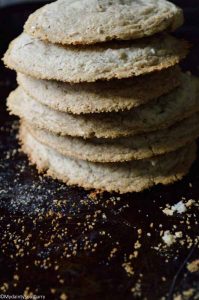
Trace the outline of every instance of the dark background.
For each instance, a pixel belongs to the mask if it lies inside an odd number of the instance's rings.
[[[15,73],[4,68],[1,62],[0,69],[0,94],[1,98],[0,113],[0,289],[4,286],[3,294],[23,294],[28,288],[36,295],[45,295],[47,299],[60,299],[64,292],[69,298],[75,300],[102,299],[113,300],[146,299],[157,300],[164,296],[167,299],[174,299],[174,295],[181,295],[181,299],[199,299],[199,277],[198,273],[191,274],[186,267],[186,263],[199,258],[197,241],[193,242],[191,247],[176,245],[167,251],[158,252],[153,249],[160,240],[160,223],[163,230],[181,230],[184,234],[188,234],[193,240],[198,236],[199,230],[197,222],[199,212],[194,207],[190,212],[190,223],[189,228],[186,222],[186,216],[180,215],[169,217],[164,215],[159,207],[165,207],[166,202],[172,205],[183,198],[199,200],[199,159],[194,165],[189,175],[183,181],[168,187],[159,186],[139,194],[128,194],[120,197],[116,204],[110,200],[112,196],[106,193],[92,200],[91,193],[77,188],[68,187],[56,181],[38,176],[34,167],[30,167],[25,156],[16,150],[19,148],[16,138],[17,128],[16,118],[7,115],[5,101],[10,91],[16,87]],[[192,46],[189,56],[182,64],[183,70],[190,70],[194,75],[199,75],[199,0],[176,1],[175,3],[184,8],[185,14],[185,26],[176,32],[177,37],[189,40]],[[12,6],[0,9],[0,57],[5,52],[10,41],[22,31],[23,25],[29,14],[41,5],[35,4]],[[122,266],[125,255],[132,253],[132,247],[138,238],[137,231],[140,227],[143,233],[139,255],[133,266],[135,272],[135,276],[127,276]],[[69,258],[63,257],[66,245],[73,247],[74,239],[77,246],[78,254]],[[97,252],[91,253],[90,249],[85,249],[85,236],[91,245],[97,244]],[[89,220],[93,221],[96,210],[102,211],[92,227],[85,229]],[[114,247],[118,247],[118,252],[112,260],[108,260],[108,255]],[[141,292],[131,292],[132,287],[138,286],[141,279]],[[194,292],[188,297],[185,292],[193,288]],[[104,237],[99,236],[101,231],[107,232]],[[60,199],[58,206],[53,200]],[[150,228],[150,223],[154,223],[154,229]],[[30,234],[30,238],[27,245],[27,238]],[[55,265],[60,267],[55,271]],[[53,236],[53,243],[49,243]],[[115,199],[119,196],[114,194]],[[66,227],[68,232],[63,231]],[[149,231],[151,236],[147,237]]]

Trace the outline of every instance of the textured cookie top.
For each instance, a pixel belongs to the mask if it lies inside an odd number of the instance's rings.
[[[60,0],[45,6],[38,10],[30,16],[25,26],[25,31],[30,34],[43,40],[47,40],[53,43],[70,44],[91,44],[115,39],[124,40],[135,39],[151,35],[166,30],[171,32],[183,24],[183,15],[182,10],[177,7],[173,4],[164,0],[76,0]]]
[[[194,112],[199,111],[198,83],[199,79],[188,75],[184,75],[183,84],[171,93],[161,97],[158,100],[129,111],[96,114],[76,115],[55,111],[40,103],[29,96],[20,87],[15,91],[11,93],[8,99],[8,106],[11,112],[26,120],[36,126],[63,135],[80,136],[86,138],[96,137],[99,138],[113,138],[133,135],[139,133],[147,132],[159,129],[160,128],[166,128],[172,125],[176,122],[191,115]]]
[[[155,99],[172,90],[180,84],[180,77],[181,73],[180,68],[174,67],[158,72],[154,72],[147,75],[120,80],[103,81],[99,81],[95,83],[89,83],[71,84],[55,81],[41,80],[19,73],[17,77],[18,82],[31,97],[48,106],[53,109],[65,112],[69,112],[74,114],[107,112],[124,110],[128,110],[134,108],[151,100]]]
[[[164,34],[132,42],[114,42],[100,45],[79,47],[69,46],[64,47],[57,45],[45,43],[24,33],[13,41],[4,57],[4,61],[7,66],[19,72],[41,79],[53,79],[66,82],[93,82],[99,79],[124,78],[149,73],[156,70],[161,70],[172,66],[178,63],[181,59],[185,57],[188,51],[188,45],[185,41],[179,40],[171,36]]]
[[[113,191],[122,193],[131,192],[138,192],[157,184],[161,183],[166,184],[173,182],[182,178],[188,171],[196,156],[196,145],[194,144],[188,146],[171,153],[162,156],[158,156],[151,159],[142,160],[125,163],[106,163],[106,164],[87,162],[88,161],[78,160],[63,156],[51,148],[39,143],[23,126],[20,133],[20,137],[22,144],[22,150],[28,155],[31,162],[35,164],[40,172],[45,172],[49,175],[64,182],[69,185],[76,185],[81,186],[87,189],[99,189],[111,192]]]

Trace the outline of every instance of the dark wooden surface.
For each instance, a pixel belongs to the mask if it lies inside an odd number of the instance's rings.
[[[168,187],[159,186],[139,194],[129,194],[121,196],[106,194],[93,196],[92,192],[87,192],[81,189],[68,187],[56,181],[38,175],[34,167],[28,166],[27,158],[18,151],[19,147],[16,138],[17,126],[17,119],[8,116],[5,106],[5,99],[8,94],[16,85],[14,72],[7,70],[1,64],[0,81],[0,93],[1,97],[0,118],[0,294],[15,295],[31,292],[35,295],[43,295],[47,299],[66,299],[66,295],[71,299],[152,299],[174,299],[174,295],[182,295],[182,299],[199,299],[199,276],[197,272],[192,273],[187,270],[187,263],[199,258],[197,240],[199,230],[197,222],[198,216],[198,207],[194,206],[186,213],[167,216],[160,209],[168,204],[174,204],[183,199],[184,203],[191,199],[199,200],[199,159],[193,166],[190,173],[183,181]],[[199,38],[198,29],[199,17],[198,13],[199,7],[198,1],[184,1],[186,8],[186,26],[176,34],[187,39],[194,45],[188,58],[183,64],[183,68],[190,70],[197,75],[199,70]],[[21,32],[23,24],[29,13],[35,9],[37,5],[29,5],[0,10],[0,46],[1,56],[6,49],[9,41]],[[160,234],[161,230],[175,232],[182,231],[183,235],[184,245],[177,243],[168,248],[164,248]],[[138,239],[141,246],[138,250],[138,258],[128,258],[135,250],[135,244]],[[124,271],[128,263],[134,274]],[[192,296],[186,297],[186,292],[193,288]],[[185,236],[189,237],[192,242],[188,247],[189,241]],[[179,5],[184,2],[178,1]]]

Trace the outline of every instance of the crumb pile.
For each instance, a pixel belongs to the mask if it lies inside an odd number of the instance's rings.
[[[196,148],[195,141],[199,135],[198,115],[199,97],[198,79],[190,74],[185,74],[180,70],[179,63],[188,54],[188,45],[185,41],[174,38],[170,33],[183,24],[183,12],[173,4],[164,0],[137,1],[127,0],[77,0],[73,1],[59,0],[41,8],[31,15],[24,26],[24,32],[12,42],[4,57],[5,64],[16,71],[19,87],[8,97],[8,107],[11,113],[21,118],[20,137],[23,151],[29,156],[30,162],[36,164],[38,171],[43,172],[70,185],[78,185],[87,189],[91,188],[122,193],[141,191],[159,183],[168,184],[181,179],[189,170],[196,156]],[[170,237],[168,232],[164,236],[165,242]],[[128,263],[124,267],[129,269]]]

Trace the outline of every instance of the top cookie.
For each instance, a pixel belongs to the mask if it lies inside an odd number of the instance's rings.
[[[123,40],[136,39],[152,35],[158,32],[165,31],[172,31],[182,25],[183,21],[183,15],[182,10],[170,2],[163,0],[75,0],[59,0],[41,8],[31,15],[25,25],[25,31],[30,34],[43,40],[47,40],[52,43],[71,44],[91,44],[113,40]]]

